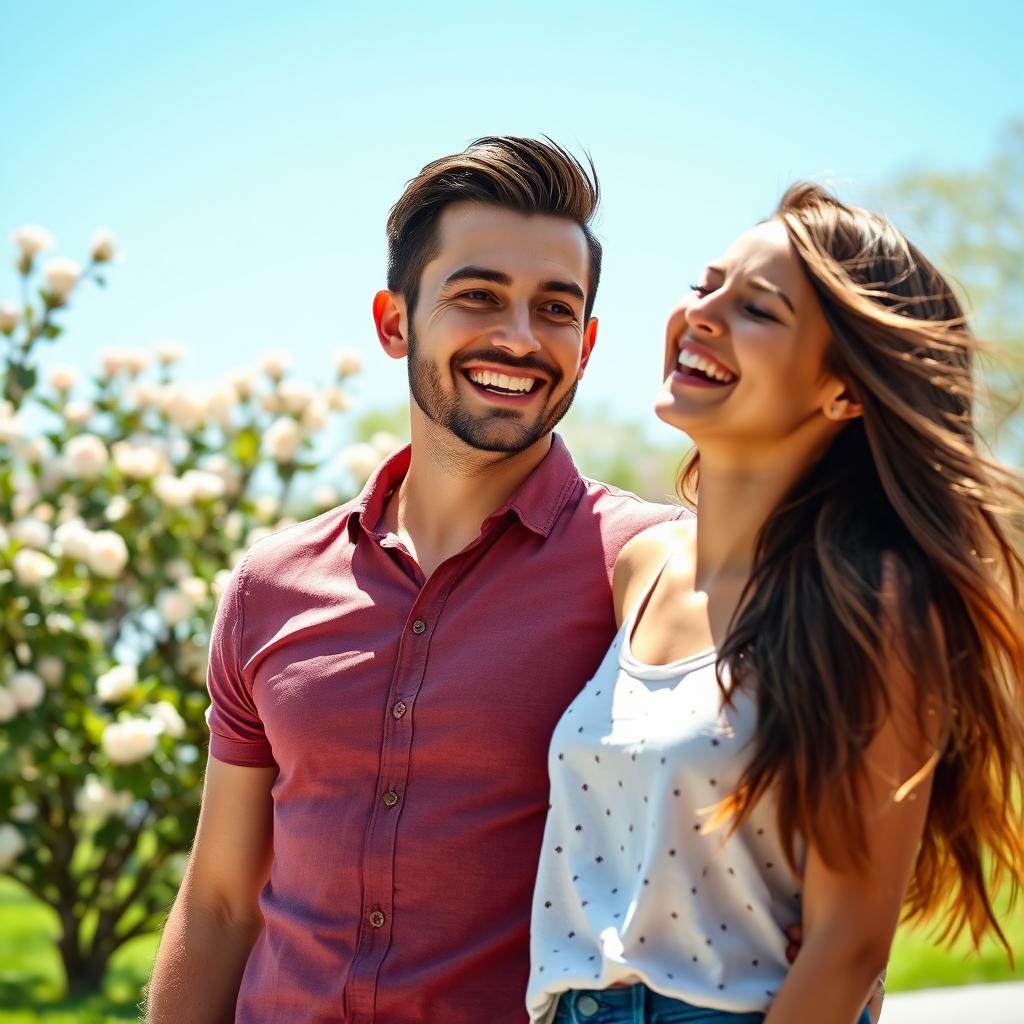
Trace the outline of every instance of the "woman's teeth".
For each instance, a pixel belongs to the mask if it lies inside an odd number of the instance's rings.
[[[731,383],[735,378],[734,374],[708,359],[691,351],[684,349],[678,355],[678,365],[691,369],[695,369],[711,379],[725,383]]]
[[[535,382],[536,378],[516,377],[489,371],[470,371],[466,374],[470,380],[483,387],[495,388],[512,392],[527,392],[531,390]]]

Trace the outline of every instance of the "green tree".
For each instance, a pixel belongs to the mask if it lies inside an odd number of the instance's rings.
[[[972,170],[947,172],[924,170],[906,173],[881,190],[881,198],[894,216],[931,257],[958,282],[966,298],[973,328],[982,336],[1000,344],[1006,352],[988,371],[988,380],[1013,406],[1019,402],[1024,384],[1024,117],[1009,124],[999,137],[993,151],[981,165]],[[1024,457],[1024,420],[1012,414],[998,433],[991,422],[983,427],[999,444],[1004,455],[1020,463]]]

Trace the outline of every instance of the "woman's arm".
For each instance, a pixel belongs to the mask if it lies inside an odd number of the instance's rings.
[[[868,873],[829,867],[813,847],[808,852],[804,883],[803,945],[765,1020],[765,1024],[801,1024],[807,1020],[812,1007],[815,1024],[853,1024],[871,996],[887,960],[927,814],[941,716],[929,714],[926,736],[919,727],[915,707],[916,693],[911,672],[897,640],[890,643],[885,662],[891,669],[885,682],[892,709],[865,754],[866,771],[860,788],[868,849]],[[894,608],[886,593],[882,607]],[[889,621],[899,621],[897,611]],[[903,784],[914,778],[912,787]]]

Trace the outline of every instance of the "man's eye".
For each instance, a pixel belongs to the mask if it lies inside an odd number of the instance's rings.
[[[560,302],[549,302],[544,307],[550,312],[560,316],[573,316],[575,315],[573,310],[565,304]]]

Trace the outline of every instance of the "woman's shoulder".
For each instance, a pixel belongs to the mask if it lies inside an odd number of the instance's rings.
[[[625,617],[624,609],[633,605],[636,592],[646,589],[669,559],[676,555],[692,556],[696,533],[696,523],[693,518],[658,523],[636,535],[621,549],[615,564],[613,576],[613,596],[617,620],[620,624]]]

